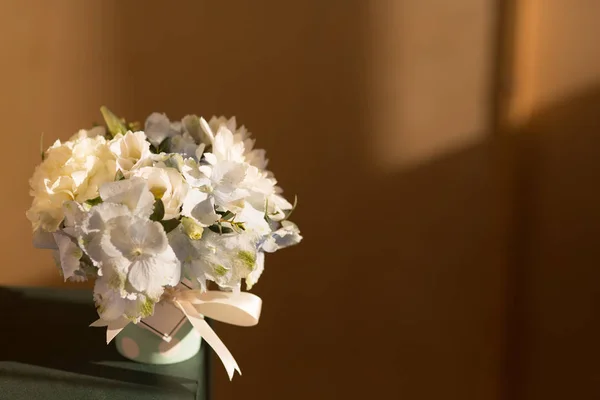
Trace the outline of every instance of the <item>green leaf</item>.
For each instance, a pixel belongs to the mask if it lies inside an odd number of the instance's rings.
[[[103,201],[99,195],[98,197],[91,199],[87,200],[85,203],[90,205],[93,206],[97,205],[102,203]]]
[[[264,218],[267,223],[271,223],[271,220],[269,216],[268,215],[268,204],[269,206],[268,197],[265,202],[265,207]]]
[[[232,226],[233,230],[237,233],[240,233],[246,230],[242,222],[229,222]]]
[[[170,137],[166,137],[159,145],[157,151],[157,153],[169,153],[170,143]]]
[[[120,133],[124,134],[128,131],[126,124],[114,114],[106,107],[102,106],[100,110],[103,116],[111,136],[112,137]]]
[[[155,221],[161,221],[164,217],[165,211],[164,206],[164,202],[163,204],[162,200],[158,199],[154,204],[154,210],[151,216],[150,215],[150,220]]]
[[[163,221],[159,221],[163,227],[166,233],[168,233],[175,229],[181,222],[180,221],[180,220],[174,218],[174,219],[165,220]]]
[[[231,233],[233,232],[233,229],[227,227],[223,227],[223,226],[219,224],[215,224],[208,227],[210,230],[216,233],[222,234]]]
[[[120,170],[118,170],[115,176],[115,181],[120,181],[125,179],[125,178],[122,171]]]
[[[235,216],[235,214],[229,211],[227,211],[222,214],[221,219],[225,221],[228,221],[234,218]]]

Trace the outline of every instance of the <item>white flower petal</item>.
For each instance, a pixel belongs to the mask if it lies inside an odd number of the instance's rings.
[[[100,196],[104,202],[120,204],[126,205],[135,215],[148,216],[152,213],[154,202],[154,196],[150,191],[147,184],[143,179],[137,178],[133,178],[114,182],[106,183],[100,187]]]
[[[61,232],[55,232],[53,235],[58,247],[60,259],[60,265],[62,269],[65,281],[74,276],[76,271],[80,270],[80,260],[83,254],[82,250],[75,244],[69,236]]]
[[[151,143],[157,146],[166,138],[170,136],[171,130],[171,124],[169,120],[166,115],[158,113],[152,113],[147,119],[145,123],[145,127],[144,131]]]
[[[34,247],[42,249],[58,249],[56,242],[52,233],[47,232],[40,228],[39,228],[34,231],[33,238],[33,243]]]
[[[217,157],[212,153],[204,153],[203,155],[205,160],[209,163],[209,164],[214,165],[218,163]]]
[[[211,128],[207,122],[204,118],[200,118],[200,125],[202,129],[206,136],[205,140],[206,140],[207,144],[213,145],[212,144],[214,141],[214,134]]]
[[[219,219],[219,215],[215,212],[213,200],[205,193],[197,189],[190,189],[183,203],[182,215],[194,218],[197,221],[204,226],[210,226]]]
[[[243,222],[246,229],[256,233],[262,236],[271,233],[271,229],[267,221],[265,220],[263,211],[260,211],[251,206],[247,202],[241,212],[237,214],[236,220],[239,222]]]
[[[127,176],[130,170],[139,168],[151,164],[151,159],[150,144],[147,140],[145,133],[141,131],[133,132],[129,131],[124,135],[118,135],[111,141],[110,148],[113,153],[117,156],[117,160],[116,160],[118,168]]]
[[[70,201],[63,203],[63,211],[65,218],[64,222],[66,227],[71,227],[76,225],[80,225],[86,217],[87,213],[82,206],[82,205],[74,201]]]
[[[146,258],[142,258],[135,260],[131,263],[128,275],[128,281],[134,289],[140,292],[146,293],[150,296],[156,296],[162,294],[162,286],[164,281],[159,274],[162,272],[156,260],[150,257]]]
[[[256,263],[255,269],[248,275],[249,276],[245,279],[247,290],[250,290],[258,281],[264,270],[264,260],[265,256],[263,252],[257,252]]]
[[[302,239],[298,227],[290,221],[283,221],[281,228],[273,232],[265,241],[262,246],[262,249],[267,252],[271,253],[283,248],[298,244]]]

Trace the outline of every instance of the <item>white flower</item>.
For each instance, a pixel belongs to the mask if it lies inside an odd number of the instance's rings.
[[[74,141],[78,139],[90,138],[94,138],[98,136],[105,137],[106,133],[106,128],[103,126],[97,126],[85,131],[84,129],[80,130],[69,139],[69,141]]]
[[[249,195],[249,191],[242,186],[246,176],[247,164],[224,160],[219,161],[214,158],[210,158],[215,163],[211,165],[201,165],[192,159],[186,159],[182,167],[182,173],[191,188],[198,190],[192,190],[191,197],[185,202],[184,206],[187,210],[191,210],[195,204],[193,201],[199,202],[204,200],[207,196],[201,193],[206,193],[211,200],[212,204],[227,210],[240,209],[244,206],[242,200]],[[190,216],[189,212],[183,214]]]
[[[144,167],[133,172],[132,176],[143,178],[147,181],[148,187],[156,199],[161,199],[164,205],[165,211],[164,219],[166,220],[179,217],[180,209],[187,194],[188,190],[188,185],[181,174],[177,169],[168,167]]]
[[[197,282],[203,290],[206,290],[206,281],[214,281],[221,289],[239,291],[241,287],[241,281],[249,276],[256,269],[258,237],[252,233],[245,232],[241,234],[218,234],[205,229],[201,239],[197,240],[190,239],[183,231],[181,227],[169,233],[169,239],[172,247],[183,264],[189,276]]]
[[[208,133],[205,128],[207,124],[205,120],[197,117],[196,115],[188,115],[181,120],[184,131],[191,137],[200,145],[211,145],[214,138],[211,131],[210,133],[210,128],[208,128]]]
[[[297,244],[303,239],[298,228],[295,224],[289,221],[281,221],[281,228],[273,232],[266,238],[261,247],[265,252],[271,253],[283,248]]]
[[[75,225],[75,236],[77,236],[80,247],[86,252],[94,264],[100,266],[110,258],[106,253],[103,241],[104,235],[112,220],[118,217],[132,215],[147,219],[153,213],[154,198],[145,181],[139,178],[134,178],[105,184],[100,189],[101,197],[104,203],[92,207],[79,224]]]
[[[126,177],[129,171],[151,164],[151,159],[150,144],[146,139],[146,135],[142,131],[134,132],[129,131],[124,135],[119,134],[111,141],[110,148],[112,152],[116,155],[116,159],[117,167],[123,172]]]
[[[180,264],[175,254],[169,245],[165,231],[160,223],[131,215],[123,215],[111,219],[105,232],[102,244],[110,262],[117,272],[125,277],[125,291],[134,294],[142,294],[157,301],[164,291],[164,286],[174,286],[178,284],[180,279]]]
[[[68,201],[63,204],[63,212],[65,217],[64,222],[65,227],[70,228],[80,225],[87,216],[87,212],[81,204],[74,201]]]
[[[171,123],[166,115],[158,113],[153,113],[146,119],[144,131],[149,140],[153,145],[158,146],[167,138],[180,134],[181,125],[176,125]]]
[[[195,160],[191,158],[186,158],[183,162],[181,166],[181,172],[189,186],[195,188],[202,188],[210,185],[210,181],[208,177],[211,173],[211,169],[210,166],[201,165]]]
[[[260,211],[256,209],[248,203],[246,203],[240,213],[236,214],[235,220],[244,224],[244,228],[257,234],[261,236],[267,235],[271,233],[271,229],[268,223],[265,218],[264,211]]]
[[[106,321],[114,321],[124,317],[133,322],[139,322],[141,319],[152,315],[156,301],[142,294],[138,295],[134,298],[123,297],[120,291],[114,288],[110,281],[118,281],[118,277],[106,274],[97,279],[94,286],[94,299],[100,318]]]
[[[224,127],[233,134],[233,143],[237,144],[242,143],[244,148],[244,161],[262,170],[266,169],[268,162],[265,150],[261,149],[254,149],[255,140],[250,137],[251,135],[244,126],[237,128],[236,118],[234,117],[228,119],[222,116],[218,117],[213,116],[207,124],[205,120],[202,126],[207,135],[215,138],[215,133],[219,131],[220,128]]]
[[[267,198],[267,203],[268,207],[267,212],[270,219],[276,221],[280,221],[286,217],[286,211],[292,211],[293,205],[275,191],[275,192],[270,194]],[[277,190],[277,187],[274,188]]]
[[[245,199],[252,204],[258,210],[264,211],[270,197],[276,193],[275,179],[271,178],[254,166],[248,166],[244,180],[241,186],[248,191],[248,197]]]
[[[144,179],[133,177],[133,178],[104,184],[100,189],[100,195],[102,200],[107,203],[113,203],[127,206],[133,214],[145,217],[149,217],[153,211],[154,197],[149,188],[148,184]]]
[[[179,153],[184,155],[187,157],[194,157],[199,147],[195,140],[186,132],[181,135],[172,136],[170,146],[170,151],[174,153]]]
[[[212,167],[210,178],[211,180],[212,195],[215,199],[215,203],[227,209],[233,209],[241,206],[240,200],[244,199],[249,194],[247,190],[243,188],[243,183],[246,176],[247,165],[224,161]]]
[[[79,244],[99,269],[94,296],[100,317],[105,320],[113,320],[124,316],[129,319],[136,321],[152,314],[154,305],[160,298],[166,286],[174,286],[179,282],[181,271],[180,264],[173,251],[168,245],[166,234],[160,223],[147,220],[153,197],[143,180],[133,179],[108,184],[102,187],[101,192],[106,195],[106,201],[91,208],[81,225],[74,228]],[[128,190],[123,183],[131,183]],[[123,204],[111,202],[121,199]],[[139,191],[140,182],[145,191]]]
[[[236,142],[233,133],[223,124],[219,129],[214,137],[210,154],[205,154],[205,157],[209,163],[214,165],[219,161],[231,161],[239,163],[243,163],[245,160],[244,156],[245,150],[243,142]]]
[[[181,214],[187,217],[193,218],[196,221],[203,226],[209,226],[216,222],[219,218],[219,216],[215,211],[213,198],[206,193],[198,189],[192,188],[188,192],[186,197],[183,202]]]
[[[80,131],[73,140],[62,144],[59,140],[45,152],[45,159],[36,169],[30,181],[30,195],[34,197],[32,205],[26,214],[28,218],[32,223],[34,230],[41,228],[45,231],[52,232],[57,230],[64,217],[62,205],[67,201],[74,200],[81,203],[98,196],[98,187],[104,183],[114,180],[116,169],[115,157],[110,150],[106,141],[102,136],[90,136],[87,131]]]

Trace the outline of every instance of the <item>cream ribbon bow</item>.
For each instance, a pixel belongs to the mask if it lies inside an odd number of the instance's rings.
[[[168,301],[174,304],[185,316],[201,336],[213,349],[223,363],[231,380],[236,370],[241,375],[239,367],[233,356],[218,336],[205,320],[204,316],[218,321],[239,326],[253,326],[257,324],[260,316],[262,301],[258,296],[245,292],[234,293],[230,292],[212,291],[202,292],[198,290],[177,287],[167,291],[163,297],[163,301]],[[91,324],[92,327],[107,327],[107,345],[125,328],[130,321],[124,318],[112,321],[107,321],[100,319]]]

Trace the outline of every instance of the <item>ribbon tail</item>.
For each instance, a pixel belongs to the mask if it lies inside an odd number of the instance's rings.
[[[188,302],[176,302],[178,306],[182,311],[193,326],[216,353],[224,365],[230,379],[231,381],[236,370],[241,376],[241,372],[233,356],[221,340],[214,331],[208,324],[200,313]]]

